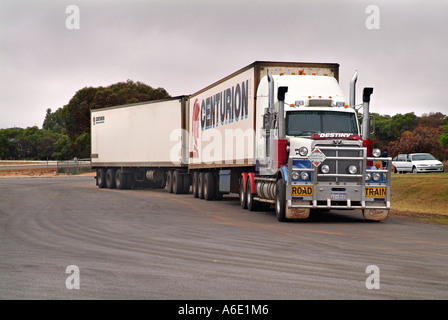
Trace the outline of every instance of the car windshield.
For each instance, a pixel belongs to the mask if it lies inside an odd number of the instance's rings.
[[[417,155],[413,155],[412,157],[413,161],[431,160],[438,160],[435,157],[430,154],[419,154]]]
[[[358,131],[355,113],[328,111],[289,111],[286,115],[286,135],[295,136],[309,136],[316,133],[353,133],[357,135]]]

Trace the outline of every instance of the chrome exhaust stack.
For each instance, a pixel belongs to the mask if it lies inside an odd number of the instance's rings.
[[[356,84],[358,76],[358,73],[357,70],[351,80],[350,85],[350,98],[349,105],[351,108],[355,108],[356,104],[355,99],[356,101]]]
[[[363,108],[362,129],[362,139],[365,140],[370,140],[370,131],[371,133],[370,126],[370,116],[369,111],[370,97],[373,92],[373,88],[369,87],[365,87],[363,91]]]

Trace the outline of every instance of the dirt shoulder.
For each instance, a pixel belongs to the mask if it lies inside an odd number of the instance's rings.
[[[432,213],[413,212],[409,211],[402,211],[394,209],[391,209],[390,212],[389,216],[391,217],[395,217],[405,219],[410,219],[428,223],[435,223],[439,224],[448,225],[448,217],[447,215],[443,215]]]
[[[0,170],[0,178],[21,177],[44,177],[61,176],[65,176],[70,174],[58,173],[57,172],[56,168],[27,168],[23,169],[4,169]],[[93,172],[89,172],[87,173],[77,174],[77,176],[93,176],[96,174]]]

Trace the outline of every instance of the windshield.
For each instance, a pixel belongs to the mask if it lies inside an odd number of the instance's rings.
[[[357,134],[358,130],[355,115],[354,113],[327,111],[289,111],[286,115],[286,135],[297,136],[309,136],[316,133],[352,133]]]
[[[430,160],[438,160],[430,154],[419,154],[417,155],[413,155],[412,157],[413,161]]]

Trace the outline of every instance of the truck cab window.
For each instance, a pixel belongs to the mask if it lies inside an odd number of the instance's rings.
[[[316,133],[352,133],[357,134],[358,132],[357,124],[355,116],[353,113],[345,113],[330,111],[289,111],[286,116],[286,135],[295,136],[309,136]]]

